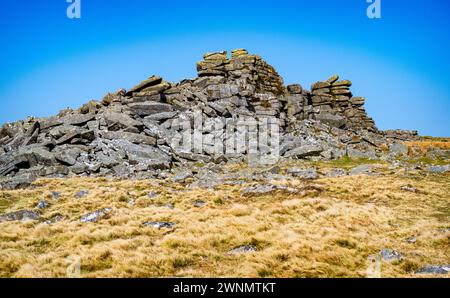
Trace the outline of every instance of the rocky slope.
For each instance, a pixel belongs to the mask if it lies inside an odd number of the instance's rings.
[[[343,157],[388,158],[405,153],[406,148],[397,141],[417,139],[417,131],[379,131],[364,109],[365,98],[354,97],[350,89],[352,83],[335,75],[326,81],[313,84],[310,91],[303,88],[298,84],[285,86],[282,79],[275,69],[258,56],[249,54],[245,49],[233,50],[230,59],[226,52],[204,54],[204,59],[197,64],[198,77],[176,83],[170,83],[157,76],[152,76],[131,89],[108,94],[100,101],[91,101],[77,110],[67,109],[52,117],[44,118],[29,118],[23,121],[5,124],[0,130],[0,188],[13,189],[28,185],[38,177],[63,177],[77,175],[146,178],[167,176],[167,172],[176,165],[187,162],[220,163],[245,161],[253,152],[253,160],[272,163],[279,159],[337,159]],[[273,148],[259,144],[254,153],[248,143],[252,133],[261,131],[265,128],[272,139]],[[268,155],[272,156],[276,148],[275,159],[264,159]]]

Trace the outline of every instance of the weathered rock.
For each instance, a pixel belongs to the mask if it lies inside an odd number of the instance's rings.
[[[205,202],[201,200],[196,200],[192,202],[192,205],[195,207],[200,208],[206,205],[206,202]]]
[[[364,109],[365,98],[352,95],[350,80],[340,80],[337,74],[325,81],[313,84],[310,91],[303,89],[298,83],[286,87],[276,70],[259,56],[250,54],[244,49],[233,50],[230,58],[226,51],[205,54],[197,66],[199,77],[172,84],[154,75],[131,89],[107,94],[101,102],[91,101],[76,111],[65,109],[55,116],[41,119],[29,118],[25,120],[3,125],[0,131],[0,177],[0,187],[14,188],[29,184],[21,174],[30,173],[37,177],[45,176],[60,177],[67,175],[108,175],[125,178],[168,177],[169,171],[161,172],[172,167],[172,162],[220,163],[245,161],[270,164],[276,162],[277,157],[265,158],[272,149],[268,145],[276,142],[272,140],[266,144],[259,144],[257,154],[251,153],[249,135],[260,132],[263,119],[270,119],[271,136],[278,130],[280,140],[278,156],[282,158],[335,159],[345,156],[376,159],[382,156],[387,160],[407,153],[400,141],[418,139],[418,132],[401,130],[380,132]],[[224,181],[218,174],[205,172],[196,174],[190,187],[211,187]],[[191,141],[195,142],[196,151],[179,146],[188,132],[192,135]],[[380,149],[382,144],[388,145],[391,149],[389,154],[382,153]],[[442,173],[449,168],[430,168],[431,172]],[[258,120],[259,127],[250,125],[248,119]],[[430,157],[447,156],[445,152],[437,152]],[[222,146],[232,142],[234,151]],[[261,134],[258,139],[265,140]],[[202,131],[198,132],[199,123]]]
[[[111,112],[106,112],[103,116],[108,126],[118,125],[120,128],[137,127],[142,127],[144,126],[142,122],[138,121],[123,113]]]
[[[409,184],[404,186],[403,186],[400,188],[404,191],[411,192],[415,193],[418,192],[417,188],[416,188],[413,186]]]
[[[307,169],[297,168],[292,168],[287,170],[288,173],[296,177],[304,179],[315,179],[318,177],[316,169],[312,168]]]
[[[384,261],[388,261],[389,262],[397,260],[401,260],[405,257],[402,254],[394,250],[390,249],[383,249],[380,253],[381,256]]]
[[[29,186],[36,180],[36,176],[32,174],[24,174],[22,175],[18,175],[13,177],[0,179],[0,189],[7,190],[12,190],[20,188],[24,188]]]
[[[80,219],[80,223],[96,222],[99,220],[103,219],[110,215],[111,211],[112,213],[112,208],[103,208],[101,209],[96,211],[82,216]]]
[[[350,170],[349,174],[351,175],[355,175],[370,174],[372,173],[373,167],[372,165],[362,165],[355,167]]]
[[[41,209],[45,209],[49,207],[50,205],[48,201],[44,200],[40,200],[36,206],[36,208]]]
[[[334,168],[332,169],[326,173],[327,178],[328,177],[333,177],[331,178],[346,176],[347,174],[347,173],[344,169],[340,168]]]
[[[145,80],[136,86],[130,89],[126,94],[128,96],[135,92],[139,92],[144,89],[146,88],[160,84],[162,82],[162,78],[158,76],[152,76]]]
[[[75,194],[75,198],[82,198],[88,195],[89,193],[89,191],[85,190],[81,190],[79,191]]]
[[[428,172],[435,173],[439,174],[449,172],[450,170],[450,165],[444,165],[442,166],[428,166],[426,169]]]
[[[110,140],[118,140],[123,139],[135,144],[142,144],[154,146],[157,144],[157,140],[153,137],[142,134],[139,134],[121,131],[101,131],[100,134],[102,138]]]
[[[157,229],[167,228],[169,229],[173,228],[176,224],[172,222],[145,222],[144,221],[143,226],[156,228]]]
[[[48,220],[44,221],[45,224],[49,225],[53,224],[57,222],[60,222],[64,220],[64,216],[60,214],[58,214],[54,216]]]
[[[243,246],[239,246],[232,249],[227,253],[230,255],[244,254],[256,252],[259,250],[257,248],[251,245],[241,245]]]
[[[284,154],[285,157],[295,157],[300,158],[310,156],[319,155],[323,150],[323,148],[319,145],[303,145],[305,146],[298,147],[289,151]]]
[[[408,154],[408,150],[407,146],[404,145],[400,143],[392,143],[390,147],[390,155],[395,156],[393,157],[405,156]]]
[[[147,116],[164,112],[171,112],[173,111],[173,107],[171,105],[163,103],[153,102],[146,102],[142,103],[133,103],[129,105],[129,107],[134,114],[141,116]]]
[[[12,221],[24,221],[37,220],[40,218],[40,214],[38,212],[30,210],[20,210],[18,211],[12,212],[1,215],[0,216],[0,224],[1,222]]]
[[[414,273],[418,274],[448,274],[450,271],[450,263],[449,265],[435,266],[428,266],[421,268]]]
[[[172,179],[173,182],[184,182],[186,179],[194,177],[193,176],[193,174],[191,170],[186,169],[177,173]]]

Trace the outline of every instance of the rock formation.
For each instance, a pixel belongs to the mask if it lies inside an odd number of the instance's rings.
[[[0,130],[0,179],[0,187],[10,189],[27,185],[37,177],[64,177],[70,175],[85,175],[144,178],[165,176],[165,172],[178,163],[193,161],[202,163],[215,162],[243,161],[251,151],[248,146],[249,135],[256,133],[264,121],[272,137],[276,136],[277,153],[280,158],[298,158],[333,159],[345,156],[379,158],[386,154],[380,148],[381,144],[389,145],[397,140],[415,139],[418,132],[398,131],[381,132],[377,129],[374,122],[367,114],[364,108],[365,98],[354,97],[350,90],[352,83],[335,75],[326,81],[314,83],[309,91],[297,84],[284,86],[283,80],[275,69],[258,56],[249,54],[245,49],[232,51],[231,59],[226,52],[205,54],[202,61],[197,64],[198,78],[182,80],[178,83],[170,83],[154,75],[127,91],[122,89],[114,93],[109,93],[100,101],[91,101],[77,110],[68,109],[60,111],[58,115],[46,118],[29,118],[23,121],[4,124]],[[240,120],[255,120],[256,130],[240,130]],[[274,152],[259,143],[257,154],[262,155]],[[188,149],[179,144],[187,137],[192,137]],[[233,150],[228,150],[230,141],[234,145]],[[196,126],[202,127],[200,131],[195,130]]]

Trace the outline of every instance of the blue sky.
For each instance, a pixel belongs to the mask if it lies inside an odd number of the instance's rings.
[[[450,49],[450,2],[445,0],[382,0],[382,19],[373,20],[366,17],[367,0],[265,1],[217,1],[81,0],[81,20],[71,20],[66,17],[66,0],[2,0],[0,4],[0,38],[0,123],[23,119],[29,115],[50,116],[67,107],[77,108],[90,99],[100,99],[106,93],[123,87],[129,88],[152,74],[159,74],[171,82],[196,76],[195,63],[201,59],[204,52],[243,48],[260,55],[277,69],[287,83],[299,83],[308,88],[313,82],[325,79],[335,73],[353,81],[353,94],[367,98],[366,108],[380,129],[417,129],[423,135],[450,136],[450,61],[449,57]]]

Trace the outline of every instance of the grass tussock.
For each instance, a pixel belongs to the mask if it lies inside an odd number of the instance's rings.
[[[413,155],[425,155],[430,151],[436,149],[446,150],[450,150],[450,138],[437,138],[425,137],[418,141],[408,142],[404,143],[408,148],[409,153]]]
[[[42,222],[0,222],[0,277],[67,277],[67,269],[78,257],[82,277],[231,277],[365,277],[369,256],[377,254],[384,248],[393,248],[406,256],[404,261],[390,263],[382,262],[382,277],[412,277],[415,270],[429,264],[446,264],[450,262],[450,238],[448,230],[450,226],[450,186],[448,174],[410,176],[387,172],[377,176],[348,176],[337,178],[324,178],[311,182],[293,179],[276,183],[298,189],[298,193],[278,192],[257,196],[241,196],[241,185],[221,185],[213,189],[191,188],[186,185],[155,181],[114,180],[86,178],[56,179],[40,179],[30,189],[0,192],[0,212],[34,208],[39,200],[47,199],[51,206],[42,213],[43,220],[62,214],[65,220],[49,225]],[[84,214],[107,207],[113,208],[111,215],[95,223],[80,223],[79,218]],[[147,221],[169,221],[177,224],[171,229],[157,229],[141,225]],[[240,245],[250,245],[256,248],[255,252],[232,255],[227,252]],[[337,166],[350,167],[354,162],[349,160],[317,165],[326,168]],[[419,192],[408,192],[401,189],[406,185],[413,185]],[[81,190],[88,190],[88,195],[76,199],[75,194]],[[197,200],[205,202],[204,206],[196,207],[191,203]],[[418,242],[410,244],[405,239],[415,236]],[[59,199],[53,199],[54,190],[60,193]],[[149,198],[149,192],[157,193],[157,197]]]

